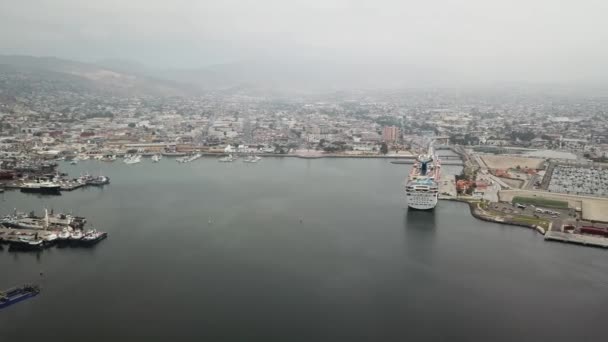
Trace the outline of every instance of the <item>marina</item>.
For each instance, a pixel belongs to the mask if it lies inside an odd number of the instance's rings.
[[[4,243],[9,244],[11,250],[32,251],[38,251],[59,244],[69,243],[74,246],[91,246],[106,238],[108,233],[94,229],[84,230],[87,220],[83,217],[60,213],[56,214],[45,209],[45,215],[41,217],[35,216],[34,211],[27,214],[19,212],[15,210],[12,215],[8,215],[0,219],[0,243]]]
[[[608,266],[603,249],[545,242],[536,231],[476,220],[462,202],[440,201],[432,212],[405,210],[404,188],[399,186],[411,166],[390,164],[387,160],[266,158],[253,167],[239,161],[224,165],[215,158],[203,158],[186,166],[165,160],[155,165],[147,159],[137,168],[118,162],[101,164],[101,170],[113,183],[101,191],[92,188],[60,197],[30,196],[12,190],[4,194],[6,201],[1,214],[11,214],[14,206],[22,211],[37,210],[36,216],[43,217],[42,207],[62,209],[54,211],[79,215],[110,235],[91,249],[80,243],[58,243],[35,252],[14,251],[6,242],[0,249],[1,289],[38,279],[44,271],[42,294],[1,311],[0,339],[8,341],[32,341],[43,339],[46,330],[70,323],[72,328],[57,332],[61,341],[78,341],[104,323],[104,331],[91,339],[101,342],[119,336],[142,336],[164,340],[180,334],[199,340],[214,340],[215,335],[231,340],[246,340],[252,328],[265,341],[300,330],[306,340],[330,341],[345,334],[353,341],[371,331],[395,331],[385,336],[387,340],[401,340],[403,336],[423,340],[436,320],[454,323],[445,326],[447,335],[465,340],[483,340],[486,335],[476,324],[490,316],[498,318],[493,328],[497,335],[524,328],[526,336],[542,341],[602,332],[596,325],[590,326],[605,297],[600,286],[608,281]],[[575,310],[582,323],[573,322],[547,330],[534,319],[551,315],[566,316]],[[90,160],[68,168],[72,174],[94,170],[98,162]],[[442,182],[461,171],[458,167],[442,165]],[[243,315],[245,333],[234,332],[235,312]],[[192,318],[217,321],[204,329],[192,328]],[[321,332],[310,332],[308,325],[324,326],[329,316],[336,323]],[[518,316],[517,324],[510,324],[504,317]],[[267,300],[278,293],[286,300]]]

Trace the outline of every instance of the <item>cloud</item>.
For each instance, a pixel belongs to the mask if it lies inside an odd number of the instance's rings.
[[[163,66],[199,66],[207,64],[259,58],[340,60],[392,63],[448,68],[464,76],[506,78],[526,69],[531,78],[552,78],[551,72],[564,73],[564,78],[591,77],[595,69],[605,69],[603,61],[608,55],[608,24],[603,17],[608,11],[608,2],[587,0],[573,1],[533,0],[492,1],[482,0],[443,1],[435,0],[422,1],[272,0],[243,1],[231,0],[214,1],[208,0],[112,0],[94,1],[72,0],[6,0],[0,3],[0,52],[51,55],[89,60],[108,58],[132,58],[149,64]]]

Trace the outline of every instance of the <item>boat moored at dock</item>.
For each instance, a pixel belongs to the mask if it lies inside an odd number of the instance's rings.
[[[106,238],[107,237],[107,233],[105,232],[101,232],[94,229],[84,233],[83,237],[80,241],[82,245],[89,246],[93,245]]]
[[[40,287],[36,285],[31,284],[27,284],[22,286],[18,287],[11,288],[0,292],[0,309],[7,307],[37,295],[40,293]]]
[[[431,210],[437,206],[439,189],[437,181],[440,179],[440,163],[438,158],[435,154],[431,144],[428,154],[419,156],[414,164],[410,173],[405,187],[407,206],[409,208],[421,210]]]
[[[36,182],[31,182],[23,183],[20,188],[20,191],[26,193],[37,193],[41,194],[60,195],[60,191],[61,187],[59,184],[53,182],[47,181],[40,181]]]

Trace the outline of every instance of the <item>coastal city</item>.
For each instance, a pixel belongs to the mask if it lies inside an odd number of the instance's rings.
[[[468,201],[473,214],[480,219],[533,227],[548,239],[608,247],[607,211],[608,205],[608,102],[601,98],[519,97],[515,91],[508,98],[498,100],[492,95],[455,96],[447,90],[440,96],[429,96],[422,91],[398,93],[362,93],[304,96],[293,99],[247,96],[240,93],[215,93],[197,97],[107,97],[77,92],[56,92],[52,87],[46,92],[25,92],[18,96],[4,96],[0,104],[0,176],[3,191],[18,190],[25,192],[58,193],[88,186],[102,186],[111,182],[107,176],[88,174],[70,178],[57,167],[61,163],[76,164],[80,161],[139,163],[143,157],[158,163],[164,156],[186,164],[202,157],[216,157],[219,162],[241,162],[256,163],[267,157],[330,158],[383,158],[399,160],[394,162],[414,164],[418,155],[424,154],[430,141],[438,152],[449,149],[455,156],[443,158],[442,165],[463,165],[463,174],[443,177],[438,190],[440,199]]]
[[[0,1],[0,342],[215,341],[365,342],[376,341],[605,341],[608,283],[608,51],[608,1],[456,1],[326,0],[286,1],[136,0],[122,1]]]

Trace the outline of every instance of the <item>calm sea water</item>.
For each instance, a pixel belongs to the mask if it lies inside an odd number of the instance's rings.
[[[29,281],[39,281],[44,289],[40,296],[0,311],[0,341],[168,341],[424,341],[603,340],[608,312],[608,256],[604,250],[546,242],[532,230],[482,222],[472,218],[464,204],[442,201],[433,213],[405,211],[402,183],[409,166],[391,164],[384,160],[329,159],[313,160],[267,158],[258,164],[222,163],[206,158],[182,166],[167,158],[157,165],[146,161],[138,165],[105,164],[92,161],[61,167],[75,176],[85,170],[110,176],[113,184],[102,189],[82,189],[53,198],[10,192],[0,195],[0,213],[10,212],[14,206],[22,210],[70,210],[87,217],[94,227],[110,232],[109,238],[92,249],[53,248],[37,254],[0,251],[0,289]]]

